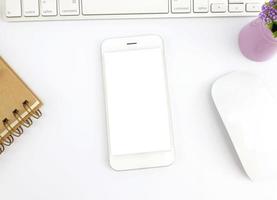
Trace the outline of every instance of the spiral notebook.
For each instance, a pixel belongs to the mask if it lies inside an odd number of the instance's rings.
[[[4,151],[6,147],[11,145],[13,142],[15,137],[19,137],[22,133],[23,135],[24,128],[29,128],[33,122],[33,118],[37,119],[41,117],[41,111],[39,110],[42,105],[42,103],[39,99],[30,89],[18,76],[0,56],[0,121],[0,154]]]

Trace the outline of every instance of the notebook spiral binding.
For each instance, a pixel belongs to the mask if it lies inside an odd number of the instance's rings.
[[[25,100],[22,104],[25,111],[27,111],[28,114],[26,119],[22,119],[24,118],[19,114],[19,110],[17,109],[16,109],[13,111],[13,115],[17,121],[19,125],[15,128],[11,126],[9,119],[5,118],[2,122],[4,126],[8,133],[8,136],[3,138],[3,137],[0,136],[0,155],[4,151],[6,146],[10,146],[14,141],[14,137],[18,137],[22,135],[24,131],[23,126],[27,128],[29,128],[33,123],[32,119],[30,118],[32,117],[36,119],[39,119],[42,115],[41,111],[38,109],[35,110],[31,108],[31,107],[28,100]]]

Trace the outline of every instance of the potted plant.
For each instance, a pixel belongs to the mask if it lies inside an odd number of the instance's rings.
[[[265,3],[262,7],[262,11],[259,15],[259,17],[247,25],[241,30],[239,37],[239,45],[240,49],[244,56],[252,60],[261,62],[270,59],[277,51],[277,0],[271,0]]]

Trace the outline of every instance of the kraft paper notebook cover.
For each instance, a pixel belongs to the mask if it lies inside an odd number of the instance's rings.
[[[42,105],[42,103],[39,99],[30,89],[18,76],[0,56],[0,154],[4,151],[6,146],[10,146],[13,142],[15,137],[19,137],[23,132],[23,127],[29,128],[33,124],[32,118],[38,118],[42,115],[39,109]]]

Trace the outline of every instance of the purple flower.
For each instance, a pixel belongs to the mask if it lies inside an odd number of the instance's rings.
[[[267,3],[266,3],[262,6],[262,10],[260,14],[259,13],[259,18],[262,19],[263,22],[267,24],[272,23],[272,22],[277,20],[277,10],[276,8],[277,4],[277,0],[271,0]]]
[[[265,3],[262,7],[262,12],[267,12],[269,8],[270,7],[266,4]]]
[[[269,3],[272,7],[273,6],[276,4],[276,0],[270,0]]]
[[[277,38],[277,0],[268,0],[270,1],[266,3],[262,6],[262,10],[259,15],[259,18],[265,23],[266,27],[272,31],[273,35],[273,37]]]
[[[264,21],[265,21],[266,24],[268,24],[272,22],[272,19],[268,17],[266,17]]]

